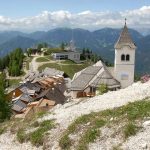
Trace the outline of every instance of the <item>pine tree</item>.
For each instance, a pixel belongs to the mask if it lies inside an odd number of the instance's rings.
[[[5,80],[3,74],[1,74],[0,77],[0,122],[2,122],[7,119],[9,119],[11,115],[11,111],[10,106],[7,100],[6,99],[5,91],[4,88],[5,84]]]

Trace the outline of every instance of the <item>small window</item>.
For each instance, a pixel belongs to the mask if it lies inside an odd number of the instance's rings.
[[[121,56],[121,61],[125,61],[125,55],[123,53]]]
[[[130,55],[128,53],[126,56],[126,61],[130,61]]]

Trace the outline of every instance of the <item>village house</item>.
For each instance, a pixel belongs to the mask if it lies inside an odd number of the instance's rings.
[[[84,97],[89,96],[94,96],[96,95],[96,91],[98,87],[102,84],[103,84],[107,85],[109,90],[114,90],[120,88],[120,84],[111,74],[105,65],[102,61],[100,61],[98,62],[92,66],[90,66],[86,68],[75,74],[71,83],[71,94],[72,98]]]
[[[95,96],[96,92],[96,91],[100,85],[105,84],[108,88],[110,90],[116,90],[119,88],[125,88],[130,85],[134,82],[134,78],[135,58],[135,51],[136,47],[128,31],[128,29],[125,20],[125,24],[123,29],[118,40],[115,45],[115,53],[114,68],[112,67],[106,67],[104,63],[101,61],[98,62],[92,66],[90,66],[86,68],[75,74],[72,80],[70,89],[72,98],[82,97],[89,96]]]

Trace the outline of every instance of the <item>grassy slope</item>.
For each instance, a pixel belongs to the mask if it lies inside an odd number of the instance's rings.
[[[94,112],[90,113],[92,114],[84,115],[76,119],[68,128],[64,133],[62,137],[59,142],[60,145],[62,149],[71,149],[71,146],[74,146],[75,140],[74,142],[71,138],[70,140],[70,135],[78,135],[80,132],[81,134],[79,138],[78,144],[75,146],[77,150],[86,150],[88,149],[88,145],[89,143],[93,143],[96,139],[102,137],[102,138],[106,138],[101,136],[101,128],[104,127],[108,127],[111,131],[111,129],[114,130],[115,135],[121,135],[123,139],[120,139],[122,143],[128,138],[131,136],[135,135],[141,128],[141,124],[144,118],[149,117],[150,117],[150,100],[146,98],[146,100],[134,102],[135,103],[129,103],[128,105],[113,109],[94,113]],[[120,145],[119,144],[118,149]],[[116,127],[115,129],[113,128]]]
[[[90,65],[87,63],[80,64],[76,64],[70,61],[66,61],[64,62],[62,63],[64,64],[58,63],[51,63],[45,64],[39,67],[38,70],[41,71],[45,69],[46,67],[53,68],[64,71],[64,72],[72,78],[75,73],[87,67],[88,66]]]

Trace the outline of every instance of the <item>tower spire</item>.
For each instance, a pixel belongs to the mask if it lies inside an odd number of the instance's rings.
[[[125,27],[126,25],[127,19],[125,17]]]
[[[125,23],[124,28],[123,28],[119,38],[115,45],[115,49],[121,48],[123,45],[127,45],[131,47],[132,48],[136,48],[136,47],[129,33],[126,23],[127,19],[125,17]]]

